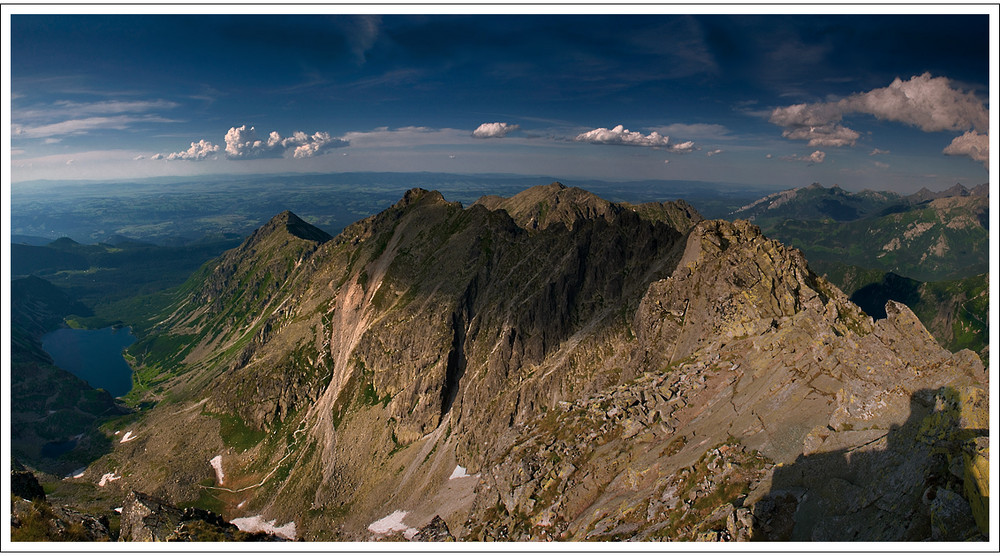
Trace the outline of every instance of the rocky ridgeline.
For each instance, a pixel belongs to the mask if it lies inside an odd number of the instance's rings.
[[[767,238],[749,222],[704,221],[685,204],[619,205],[555,184],[463,208],[433,192],[413,190],[392,207],[327,240],[285,214],[226,257],[203,288],[193,280],[171,314],[157,316],[161,340],[187,342],[183,373],[165,380],[157,407],[141,416],[131,440],[88,471],[90,477],[117,469],[123,488],[151,493],[171,504],[210,494],[230,518],[253,514],[292,523],[305,540],[367,540],[382,516],[405,515],[405,530],[420,538],[475,540],[905,540],[979,538],[987,485],[981,439],[989,435],[982,417],[989,377],[972,352],[950,353],[938,347],[910,310],[895,302],[886,305],[886,319],[874,321],[807,265],[802,253]],[[276,286],[256,299],[237,285],[272,283]],[[210,459],[225,467],[225,485],[219,483]],[[222,313],[205,312],[206,291]],[[472,474],[450,478],[457,465]]]

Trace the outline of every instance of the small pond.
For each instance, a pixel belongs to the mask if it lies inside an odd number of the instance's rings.
[[[70,329],[59,329],[42,337],[42,348],[50,355],[57,366],[70,372],[89,383],[92,388],[102,388],[115,397],[124,396],[132,387],[132,370],[122,355],[124,349],[137,340],[127,328],[108,328],[96,330]]]

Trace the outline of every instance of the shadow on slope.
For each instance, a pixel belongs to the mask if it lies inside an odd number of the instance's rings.
[[[911,397],[911,413],[906,422],[884,431],[873,430],[812,432],[826,445],[841,446],[833,451],[798,456],[796,462],[775,468],[770,491],[753,506],[753,529],[750,540],[833,541],[985,541],[988,534],[988,473],[983,475],[979,469],[988,467],[988,457],[981,449],[988,446],[988,393],[972,388],[958,390],[946,387],[936,390],[920,390]]]

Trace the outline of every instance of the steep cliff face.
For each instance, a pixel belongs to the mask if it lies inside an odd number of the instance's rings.
[[[767,498],[777,467],[826,448],[865,451],[877,449],[879,435],[914,417],[911,401],[939,388],[983,385],[987,375],[976,357],[942,351],[905,306],[889,305],[887,320],[873,322],[837,289],[811,272],[801,254],[768,239],[746,222],[704,221],[685,203],[612,204],[583,191],[554,184],[530,189],[509,199],[486,198],[467,208],[424,190],[410,190],[399,203],[329,239],[288,213],[280,215],[235,250],[194,276],[158,327],[160,344],[183,343],[180,371],[148,357],[142,362],[169,375],[148,398],[157,402],[109,457],[88,471],[95,478],[113,469],[126,486],[176,503],[196,500],[233,518],[256,514],[295,525],[305,539],[363,539],[445,522],[448,533],[460,539],[595,538],[666,539],[761,535],[768,515],[763,509],[754,533],[753,503]],[[844,479],[866,489],[861,473]]]

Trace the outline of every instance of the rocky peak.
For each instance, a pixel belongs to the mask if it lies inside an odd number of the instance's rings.
[[[322,243],[332,239],[332,236],[320,229],[304,221],[289,210],[285,210],[274,217],[263,226],[255,232],[257,241],[264,241],[265,238],[275,233],[282,233],[290,235],[296,238],[318,243]]]
[[[533,187],[509,198],[490,196],[479,199],[476,203],[492,210],[506,210],[520,227],[529,230],[543,230],[558,223],[572,230],[578,221],[598,218],[611,219],[622,210],[620,206],[609,202],[585,190],[574,187],[570,188],[558,182],[547,185]]]

